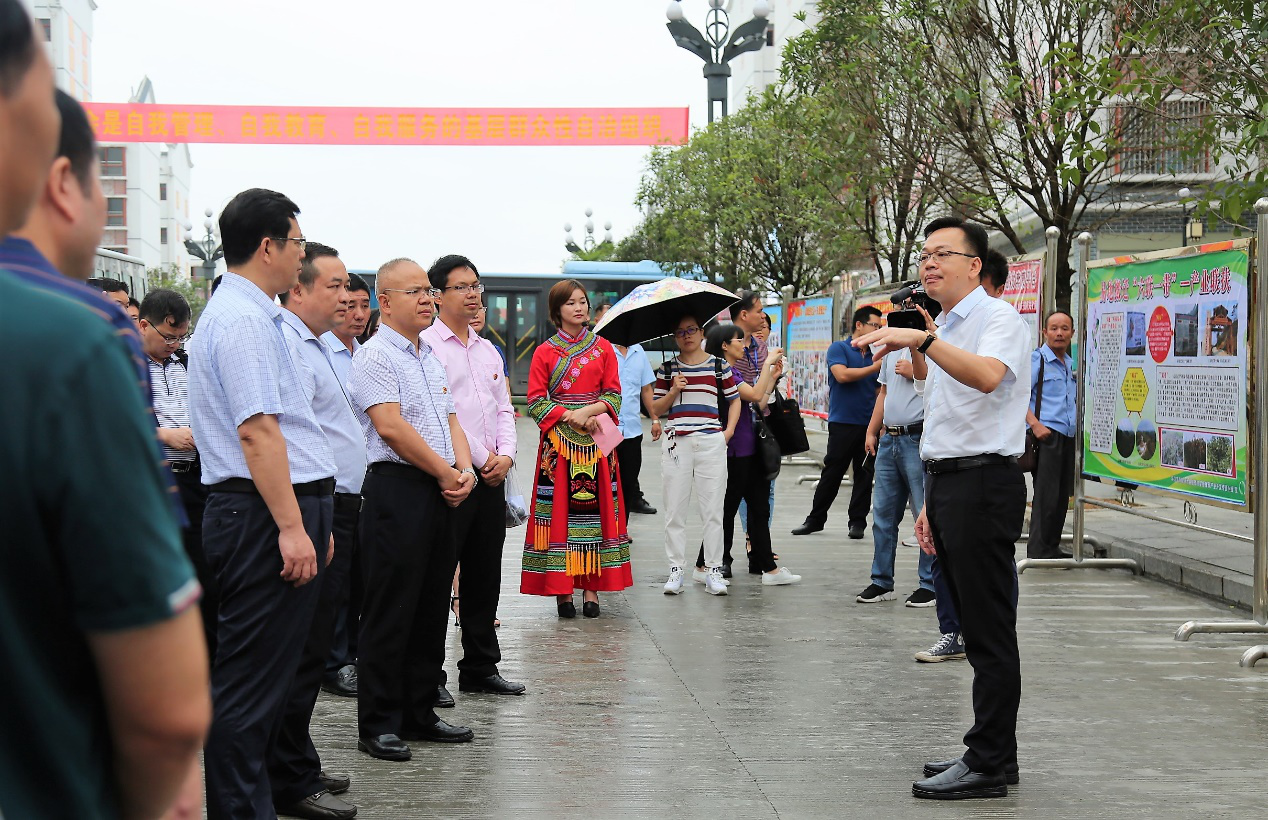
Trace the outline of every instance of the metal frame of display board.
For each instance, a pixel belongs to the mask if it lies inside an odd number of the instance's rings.
[[[1072,303],[1075,315],[1075,337],[1079,342],[1076,387],[1076,404],[1074,490],[1075,507],[1073,525],[1071,558],[1027,558],[1019,560],[1016,566],[1019,574],[1028,569],[1127,569],[1138,575],[1141,567],[1133,559],[1084,557],[1086,500],[1083,474],[1084,460],[1082,443],[1084,423],[1083,407],[1086,377],[1086,358],[1088,346],[1080,332],[1086,323],[1087,311],[1085,292],[1092,235],[1084,231],[1077,239],[1079,247],[1079,264],[1072,290]],[[1050,282],[1055,300],[1055,274],[1045,281],[1045,293]],[[1055,270],[1056,258],[1050,258],[1050,263]]]

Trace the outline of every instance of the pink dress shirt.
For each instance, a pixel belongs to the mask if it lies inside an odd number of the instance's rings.
[[[502,358],[491,342],[470,331],[465,345],[444,322],[437,318],[432,325],[421,333],[421,339],[429,344],[445,369],[459,424],[467,436],[475,469],[480,470],[492,455],[506,456],[514,460],[516,455],[516,442],[514,413],[504,375]]]

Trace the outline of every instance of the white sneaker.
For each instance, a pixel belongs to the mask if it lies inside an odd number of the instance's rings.
[[[716,595],[724,595],[728,594],[728,590],[725,581],[722,577],[720,567],[710,569],[706,575],[705,584],[706,590],[709,594]]]
[[[684,574],[681,568],[677,567],[673,567],[670,572],[669,577],[664,586],[664,593],[668,595],[675,595],[679,594],[683,591],[684,579]]]
[[[791,573],[786,567],[779,567],[775,573],[762,573],[762,585],[767,586],[795,584],[802,580],[802,576]]]
[[[694,581],[704,584],[706,584],[709,570],[697,567],[693,571],[692,576]],[[722,581],[727,587],[731,584],[731,580],[723,578]]]

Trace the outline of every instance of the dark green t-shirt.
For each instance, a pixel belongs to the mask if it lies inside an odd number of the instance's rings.
[[[7,818],[116,818],[117,796],[112,777],[112,745],[96,669],[85,634],[133,629],[161,622],[190,606],[199,594],[165,490],[155,434],[135,386],[135,370],[112,327],[70,298],[34,289],[0,270],[0,349],[7,350],[4,424],[0,426],[0,674],[0,814]]]

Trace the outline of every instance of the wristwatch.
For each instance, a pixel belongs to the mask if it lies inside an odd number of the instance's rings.
[[[937,338],[933,333],[929,333],[924,341],[918,346],[917,351],[923,353],[928,349]]]
[[[479,476],[477,472],[471,467],[463,468],[459,473],[468,473],[474,478],[475,484],[479,484]]]

